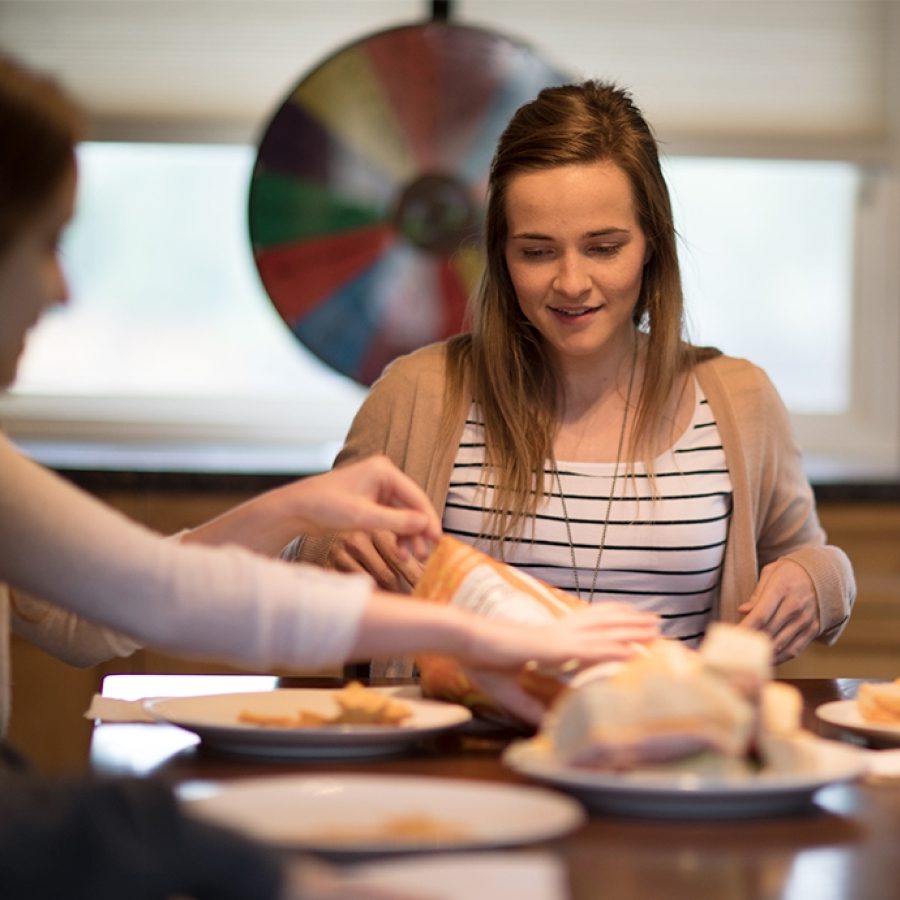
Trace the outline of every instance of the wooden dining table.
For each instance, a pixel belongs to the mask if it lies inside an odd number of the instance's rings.
[[[810,808],[788,814],[747,818],[673,819],[591,813],[586,824],[570,834],[537,845],[560,861],[568,875],[571,900],[650,898],[697,900],[891,900],[900,897],[900,780],[861,780],[821,788]],[[515,735],[500,731],[480,733],[452,732],[425,739],[410,752],[388,758],[344,760],[275,759],[218,754],[201,745],[196,735],[171,725],[97,722],[91,739],[91,770],[100,775],[120,774],[159,777],[175,785],[192,780],[220,780],[289,773],[348,772],[387,775],[415,775],[527,785],[527,779],[504,765],[500,755]],[[104,679],[103,695],[120,699],[269,690],[281,686],[337,686],[337,681],[235,675],[114,675]],[[814,710],[823,702],[855,698],[859,679],[793,679],[804,699],[804,727],[824,737],[859,743],[865,739],[844,733],[818,720]]]

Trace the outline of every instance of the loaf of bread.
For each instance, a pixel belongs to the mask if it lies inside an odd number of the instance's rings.
[[[424,600],[455,605],[489,618],[539,625],[555,621],[586,605],[578,598],[543,583],[450,536],[444,536],[433,551],[413,592],[413,596]],[[509,722],[509,717],[473,686],[457,662],[449,657],[431,654],[420,654],[415,659],[424,696],[464,704],[481,717]],[[524,668],[520,675],[521,686],[548,706],[564,685],[550,674]]]

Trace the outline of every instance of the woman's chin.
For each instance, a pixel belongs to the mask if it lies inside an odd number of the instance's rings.
[[[19,359],[17,355],[14,359],[8,360],[4,358],[0,358],[0,391],[5,391],[11,388],[16,378]]]

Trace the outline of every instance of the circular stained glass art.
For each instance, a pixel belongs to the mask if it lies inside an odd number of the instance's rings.
[[[276,310],[301,343],[328,366],[364,385],[370,385],[393,358],[461,331],[467,299],[481,273],[480,230],[489,164],[498,138],[515,110],[545,87],[570,80],[521,44],[488,30],[442,22],[398,27],[370,35],[337,51],[300,80],[271,118],[260,140],[249,191],[249,229],[254,259],[263,284]]]

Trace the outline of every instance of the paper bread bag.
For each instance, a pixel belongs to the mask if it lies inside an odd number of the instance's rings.
[[[413,592],[413,596],[433,602],[453,604],[489,618],[538,625],[552,622],[584,606],[584,601],[550,586],[450,536],[444,536],[435,548]],[[508,721],[508,715],[499,711],[488,698],[477,690],[453,658],[421,653],[416,658],[422,690],[425,696],[463,704],[482,717]],[[558,680],[533,670],[523,669],[519,679],[522,686],[547,704],[563,686]]]

